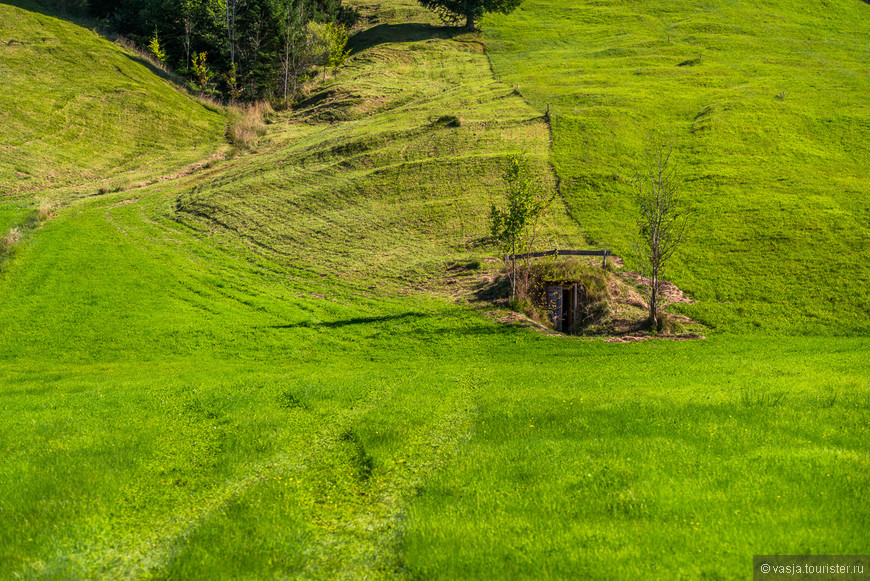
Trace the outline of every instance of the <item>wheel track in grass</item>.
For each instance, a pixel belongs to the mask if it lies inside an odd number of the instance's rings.
[[[80,571],[85,578],[101,578],[111,571],[111,576],[117,578],[142,578],[161,577],[160,573],[165,571],[186,539],[204,522],[234,501],[242,497],[261,481],[274,473],[302,472],[312,456],[322,450],[328,453],[330,441],[334,441],[347,419],[343,418],[320,435],[310,448],[310,455],[282,453],[277,454],[257,463],[245,477],[227,482],[216,492],[207,498],[197,498],[192,500],[185,516],[178,516],[166,522],[154,524],[152,534],[143,534],[126,542],[105,542],[103,547],[91,547],[81,550],[71,547],[58,551],[63,557],[45,565],[38,573],[43,575],[52,572],[56,566],[67,572],[64,568],[69,562],[87,564],[85,570]]]
[[[301,578],[391,578],[407,576],[402,553],[406,509],[419,488],[444,465],[449,464],[469,436],[475,417],[475,381],[465,376],[446,381],[441,391],[429,379],[435,375],[423,365],[410,377],[387,371],[392,383],[379,384],[354,403],[313,414],[279,440],[284,451],[234,469],[232,478],[223,473],[203,477],[198,490],[185,489],[177,495],[160,491],[153,495],[169,509],[119,509],[84,520],[89,531],[76,539],[59,537],[46,560],[23,571],[23,575],[94,578],[166,578],[185,557],[185,545],[221,518],[234,503],[256,496],[274,475],[303,474],[304,486],[298,491],[300,514],[310,533]],[[281,178],[266,183],[277,191],[242,199],[266,208],[283,202],[289,218],[303,211],[324,221],[331,218],[339,235],[346,215],[323,214],[323,205],[312,203],[296,208],[286,199],[287,175],[305,182],[316,171],[329,178],[338,161],[350,163],[349,177],[371,176],[377,169],[361,168],[366,157],[350,155],[347,160],[332,149],[356,143],[369,126],[362,123],[363,111],[356,122],[317,125],[317,130],[286,125],[263,150],[170,177],[152,186],[89,201],[82,201],[78,212],[95,211],[132,243],[161,244],[151,234],[165,229],[151,221],[142,207],[161,204],[169,197],[184,201],[181,189],[196,193],[202,187],[202,202],[222,203],[226,235],[217,245],[246,248],[249,240],[272,249],[266,254],[311,249],[311,241],[290,227],[285,232],[295,240],[285,248],[269,243],[274,215],[263,216],[263,230],[239,231],[235,196],[248,195],[247,181],[279,164]],[[408,169],[409,182],[430,181],[453,186],[452,175],[418,176],[431,160],[455,161],[471,168],[455,180],[477,188],[478,175],[498,182],[498,159],[528,145],[533,155],[546,153],[537,133],[526,128],[535,115],[510,95],[510,89],[481,78],[482,90],[456,96],[455,88],[482,69],[479,62],[467,62],[451,40],[449,47],[438,50],[458,59],[461,69],[446,94],[430,96],[432,80],[420,75],[401,84],[417,101],[397,99],[389,119],[378,155],[379,169]],[[431,140],[411,139],[437,131],[447,135],[445,128],[431,128],[431,121],[454,107],[463,110],[463,125],[450,140],[443,138],[440,153]],[[363,479],[348,479],[357,442],[374,459],[370,477]],[[435,67],[420,50],[435,51],[431,42],[400,52],[418,67]],[[387,448],[382,448],[369,436],[382,423],[400,435]],[[416,225],[418,242],[429,244],[437,213]],[[399,211],[372,214],[370,221],[377,225],[405,220]],[[468,210],[486,210],[486,203],[460,191]],[[394,416],[382,416],[382,409],[404,398]],[[161,217],[188,225],[177,213],[157,211]],[[391,139],[407,139],[406,149],[388,149]],[[402,244],[388,249],[389,258],[408,244],[407,238],[397,238]],[[319,186],[327,189],[343,181],[320,179]],[[424,191],[414,201],[427,204],[433,192]],[[369,195],[377,206],[382,194],[374,187]],[[351,198],[354,192],[341,190],[335,200]],[[144,481],[130,483],[131,488],[155,486]],[[347,245],[361,252],[371,248],[351,242]],[[367,95],[379,95],[380,89],[366,86]],[[432,251],[433,260],[446,260],[442,253]],[[443,201],[457,203],[451,194]],[[491,153],[490,140],[498,145]]]
[[[309,554],[318,557],[308,561],[303,577],[341,579],[367,579],[404,577],[408,573],[405,569],[402,552],[403,535],[407,506],[423,484],[442,466],[449,463],[470,435],[476,412],[473,394],[478,384],[465,376],[452,379],[456,384],[449,397],[443,398],[445,405],[440,414],[433,422],[419,427],[403,441],[411,442],[410,447],[382,461],[367,484],[360,484],[355,492],[367,498],[362,509],[348,519],[344,510],[314,516],[322,531],[309,550]]]
[[[375,467],[368,481],[342,479],[342,474],[355,467],[347,462],[354,441],[346,437],[365,425],[367,415],[388,404],[411,379],[389,385],[370,394],[364,404],[311,417],[308,426],[322,425],[330,418],[331,423],[300,453],[281,452],[254,464],[245,477],[227,482],[206,498],[193,498],[186,508],[165,522],[153,524],[151,533],[125,537],[120,540],[101,531],[96,545],[59,547],[54,560],[21,572],[25,577],[31,573],[41,576],[72,573],[70,567],[84,578],[165,578],[173,560],[182,556],[185,544],[198,528],[233,503],[252,493],[258,485],[277,475],[302,474],[305,485],[300,498],[304,520],[310,525],[314,540],[305,550],[306,566],[298,577],[321,579],[401,578],[406,575],[402,555],[402,538],[406,507],[424,482],[441,467],[449,463],[469,436],[475,415],[474,393],[478,383],[466,377],[457,377],[432,422],[414,427],[398,451],[388,457],[375,459]],[[323,495],[333,494],[326,503]]]

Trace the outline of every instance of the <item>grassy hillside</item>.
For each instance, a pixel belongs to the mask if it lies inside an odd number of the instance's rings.
[[[550,104],[554,119],[553,159],[573,212],[592,243],[607,245],[624,254],[630,250],[633,228],[632,180],[648,146],[655,141],[673,144],[687,202],[696,217],[691,236],[672,269],[673,280],[700,302],[683,310],[713,327],[737,331],[761,330],[794,333],[866,333],[870,319],[870,106],[870,48],[870,4],[856,0],[839,0],[821,5],[816,2],[652,2],[527,0],[514,15],[490,17],[486,22],[487,47],[497,76],[520,90],[540,111]]]
[[[215,152],[222,139],[226,120],[218,109],[203,106],[180,93],[173,85],[154,74],[153,67],[136,55],[88,30],[58,18],[0,3],[0,125],[0,196],[60,196],[59,188],[82,195],[152,179],[178,170]]]
[[[452,37],[410,0],[380,5],[358,37],[348,66],[295,111],[275,116],[257,151],[147,186],[72,200],[64,187],[54,194],[69,201],[17,246],[0,276],[0,579],[391,579],[746,578],[751,554],[868,554],[870,389],[867,337],[771,337],[718,334],[705,341],[614,344],[553,337],[499,324],[422,287],[433,286],[451,261],[485,258],[492,250],[480,245],[489,199],[499,193],[499,175],[508,154],[526,151],[546,181],[548,137],[538,113],[492,77],[476,36]],[[556,211],[546,226],[552,241],[577,245],[578,231]],[[0,227],[13,226],[35,212],[32,202],[0,203]],[[169,174],[174,160],[153,165]]]
[[[351,46],[355,53],[337,76],[305,100],[293,114],[276,117],[269,140],[254,156],[221,171],[220,177],[183,193],[176,202],[178,218],[210,233],[241,240],[285,264],[333,278],[373,287],[410,288],[443,276],[447,259],[461,260],[494,252],[481,242],[488,234],[489,203],[502,203],[503,175],[510,155],[527,155],[544,189],[552,193],[554,185],[548,162],[549,134],[545,121],[506,85],[493,81],[478,38],[427,23],[399,23],[382,13],[374,26],[355,35]],[[565,248],[585,246],[561,199],[556,201],[543,228],[541,244]]]

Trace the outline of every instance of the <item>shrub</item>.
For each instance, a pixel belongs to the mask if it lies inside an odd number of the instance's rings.
[[[208,91],[213,74],[206,62],[207,56],[207,52],[201,52],[194,55],[191,61],[191,70],[196,80],[197,86],[201,91]]]

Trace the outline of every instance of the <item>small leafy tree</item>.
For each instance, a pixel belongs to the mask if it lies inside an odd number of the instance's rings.
[[[349,37],[345,26],[334,22],[331,22],[326,24],[325,35],[328,40],[329,54],[327,65],[334,70],[344,63],[351,51],[346,49]]]
[[[350,51],[345,50],[348,40],[348,35],[344,26],[333,22],[323,24],[315,22],[310,22],[307,27],[309,36],[309,49],[311,53],[312,63],[322,68],[324,81],[329,67],[334,69],[341,65],[348,56]]]
[[[213,75],[206,63],[207,56],[206,52],[201,52],[195,54],[191,62],[191,69],[200,90],[207,91],[209,83]]]
[[[521,265],[522,285],[519,284],[516,255],[530,252],[537,236],[539,220],[545,213],[552,198],[545,198],[529,166],[528,160],[524,157],[514,156],[509,161],[508,167],[502,177],[507,187],[505,195],[505,208],[499,208],[492,203],[490,213],[490,230],[492,236],[507,255],[506,260],[510,265],[510,274],[512,298],[517,298],[521,290],[524,294],[528,289],[528,258]]]
[[[435,12],[448,24],[457,25],[464,20],[466,30],[472,31],[476,29],[475,23],[486,13],[494,12],[508,14],[519,6],[522,0],[418,0],[422,6]]]
[[[682,207],[680,196],[681,182],[675,171],[671,162],[672,150],[659,146],[652,153],[644,172],[637,170],[635,181],[635,195],[640,214],[638,222],[639,238],[635,251],[640,273],[647,278],[647,296],[649,308],[649,325],[654,328],[659,328],[659,300],[663,283],[665,268],[684,239],[687,225],[687,216]]]
[[[237,74],[237,68],[235,63],[233,63],[228,72],[221,75],[227,85],[231,100],[238,101],[244,92],[244,88],[239,85]]]
[[[166,64],[167,56],[165,52],[161,47],[158,36],[156,27],[154,33],[154,34],[149,43],[149,49],[153,56],[158,60],[161,65]]]

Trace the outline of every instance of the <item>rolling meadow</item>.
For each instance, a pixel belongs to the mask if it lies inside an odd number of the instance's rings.
[[[480,34],[450,29],[411,1],[391,0],[376,6],[355,4],[364,17],[351,37],[347,62],[289,111],[268,111],[253,143],[243,148],[228,142],[225,108],[188,96],[128,49],[29,3],[0,6],[0,324],[0,579],[748,579],[755,554],[870,554],[870,364],[870,270],[870,137],[868,4],[856,1],[673,4],[527,0],[514,14],[485,17]],[[541,247],[602,248],[628,257],[633,235],[632,179],[650,141],[672,142],[695,223],[671,276],[696,302],[672,307],[704,325],[706,339],[621,342],[565,336],[502,322],[506,309],[455,292],[498,272],[498,252],[487,240],[489,207],[503,195],[502,173],[510,155],[525,154],[547,188],[559,194],[542,227]]]

